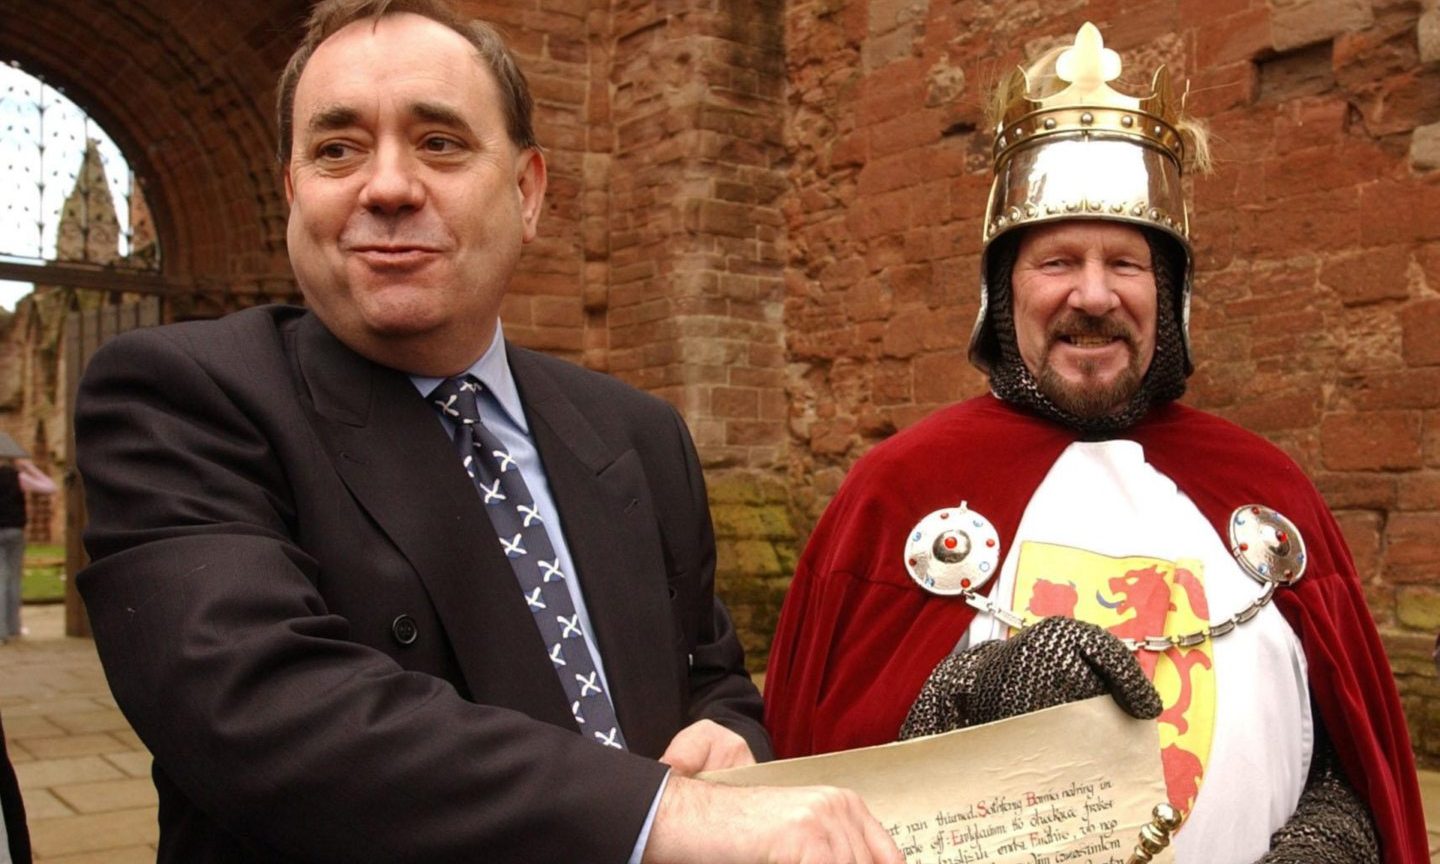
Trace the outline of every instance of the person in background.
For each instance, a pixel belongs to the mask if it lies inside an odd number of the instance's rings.
[[[1122,62],[1088,23],[1070,47],[1047,55],[1006,82],[997,100],[994,182],[983,232],[981,303],[969,359],[989,376],[991,394],[945,408],[872,449],[855,464],[809,540],[783,609],[768,668],[766,719],[781,757],[875,744],[984,723],[1108,692],[1129,714],[1157,721],[1169,803],[1186,817],[1173,842],[1179,864],[1422,863],[1429,859],[1413,755],[1394,680],[1342,535],[1317,491],[1290,458],[1255,434],[1177,402],[1192,368],[1188,327],[1192,258],[1181,170],[1188,156],[1203,164],[1203,134],[1185,123],[1162,70],[1138,97],[1112,89]]]
[[[28,493],[52,494],[58,491],[55,483],[28,459],[23,457],[13,457],[0,464],[0,616],[0,644],[25,632],[21,624],[22,584],[27,518],[26,497]]]

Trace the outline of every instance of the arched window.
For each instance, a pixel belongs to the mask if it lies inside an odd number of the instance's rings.
[[[9,308],[35,284],[60,284],[105,290],[144,290],[149,283],[159,286],[160,255],[154,227],[140,184],[111,136],[60,90],[13,63],[0,63],[0,305]]]

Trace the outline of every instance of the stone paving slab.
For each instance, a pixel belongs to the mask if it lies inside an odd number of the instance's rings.
[[[30,832],[35,861],[42,862],[61,856],[139,846],[151,846],[151,861],[154,855],[154,846],[158,839],[157,808],[152,806],[119,810],[96,814],[82,814],[52,819],[30,820]]]
[[[149,779],[151,758],[116,707],[90,640],[64,638],[62,606],[26,606],[22,617],[31,634],[0,646],[0,707],[9,749],[21,785],[37,864],[152,864],[158,832],[155,791]]]
[[[150,778],[152,761],[150,754],[141,747],[139,749],[121,753],[109,753],[105,755],[106,760],[131,777]]]
[[[38,820],[49,819],[74,815],[74,811],[58,798],[48,789],[32,789],[23,791],[22,795],[25,805],[28,824]]]
[[[58,786],[89,782],[122,779],[126,776],[123,772],[99,756],[84,756],[74,758],[52,759],[35,759],[31,761],[16,763],[14,766],[22,793],[30,789],[52,789]]]
[[[77,734],[17,739],[33,759],[53,759],[124,752],[133,749],[130,745],[119,740],[109,734],[98,733],[94,734]],[[8,733],[9,719],[7,715],[5,722]]]
[[[108,849],[101,852],[69,855],[45,859],[46,864],[154,864],[156,852],[151,846],[143,845],[118,849]]]
[[[157,795],[152,781],[147,778],[128,778],[112,781],[56,786],[51,792],[77,813],[100,813],[134,808],[137,803],[157,804]]]

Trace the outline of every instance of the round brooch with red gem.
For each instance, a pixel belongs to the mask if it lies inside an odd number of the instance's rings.
[[[1303,575],[1307,560],[1304,543],[1294,523],[1273,509],[1260,505],[1250,504],[1236,509],[1232,514],[1229,527],[1231,551],[1241,568],[1260,584],[1291,585]]]
[[[925,590],[938,595],[951,596],[979,589],[993,577],[998,567],[1000,550],[997,532],[989,520],[982,515],[968,509],[967,503],[962,501],[959,507],[936,510],[920,520],[908,535],[905,547],[905,566],[912,579]]]

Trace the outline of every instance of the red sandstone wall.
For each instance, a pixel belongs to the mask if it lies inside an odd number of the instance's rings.
[[[1420,749],[1440,756],[1440,690],[1427,651],[1440,624],[1440,176],[1440,12],[1393,0],[1164,0],[1160,2],[928,2],[924,0],[818,0],[790,3],[786,13],[792,186],[784,206],[789,241],[786,320],[791,369],[791,474],[803,519],[814,519],[846,469],[867,446],[945,403],[984,391],[963,355],[976,306],[978,237],[987,184],[989,136],[979,108],[1000,73],[1092,19],[1131,69],[1149,71],[1162,61],[1191,82],[1190,108],[1210,122],[1220,163],[1214,175],[1194,181],[1193,233],[1200,259],[1192,328],[1199,365],[1186,400],[1263,433],[1293,455],[1315,479],[1343,525],[1399,676]]]

